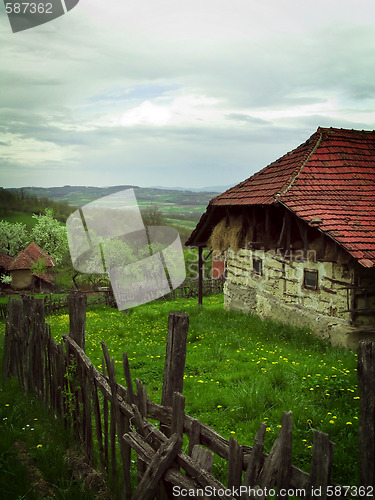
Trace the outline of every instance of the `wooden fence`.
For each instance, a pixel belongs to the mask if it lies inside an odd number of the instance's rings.
[[[179,298],[187,298],[198,297],[199,291],[199,285],[198,280],[194,279],[189,279],[184,281],[182,285],[177,288],[172,290],[167,294],[155,300],[163,301],[161,300],[171,300]],[[207,296],[220,293],[223,291],[224,279],[210,279],[203,281],[202,286],[202,296]],[[107,298],[106,303],[113,307],[117,307],[114,297],[110,292],[106,292],[106,296]]]
[[[178,298],[185,298],[198,297],[198,280],[187,280],[179,287],[173,290],[165,296],[160,298],[159,300],[170,300]],[[68,307],[67,298],[63,297],[56,298],[53,294],[46,294],[44,300],[45,315],[59,311]],[[220,279],[214,280],[207,280],[203,282],[203,295],[205,296],[220,293],[223,291],[224,280]],[[90,305],[97,304],[105,304],[115,308],[117,307],[116,302],[112,294],[108,290],[98,293],[98,298],[90,298]],[[0,320],[6,319],[7,304],[0,304]]]
[[[0,304],[0,320],[4,320],[6,317],[7,304]]]
[[[7,315],[3,369],[4,382],[10,376],[17,376],[23,389],[32,391],[45,401],[52,413],[63,419],[66,425],[72,426],[83,445],[88,461],[106,472],[115,484],[121,476],[121,499],[146,500],[156,498],[174,498],[187,492],[191,498],[251,498],[264,499],[276,493],[277,498],[345,498],[339,487],[333,488],[329,481],[334,447],[327,434],[315,431],[310,472],[306,473],[292,465],[292,413],[283,413],[280,433],[269,454],[264,453],[265,424],[260,425],[252,446],[239,444],[232,436],[228,441],[211,428],[186,414],[184,410],[185,400],[182,391],[189,317],[182,313],[171,313],[169,319],[161,406],[148,398],[145,386],[137,379],[133,385],[127,354],[123,353],[123,366],[126,382],[126,388],[116,382],[115,365],[106,344],[102,341],[103,357],[103,373],[97,370],[84,352],[85,308],[85,297],[77,295],[69,298],[70,331],[58,345],[52,338],[49,325],[45,324],[43,300],[26,299],[10,301]],[[374,427],[373,363],[368,362],[368,354],[374,356],[375,348],[366,344],[359,362],[359,371],[372,395],[370,408],[361,443],[367,450],[362,459],[361,485],[370,487],[374,486],[374,439],[369,448],[364,441]],[[223,484],[211,473],[215,454],[228,461],[227,483]],[[132,470],[131,450],[135,451],[137,458],[136,472]]]

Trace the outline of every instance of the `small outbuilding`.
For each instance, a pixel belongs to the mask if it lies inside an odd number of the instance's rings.
[[[33,272],[33,265],[42,261],[45,269],[47,269],[55,266],[55,262],[53,258],[33,242],[29,246],[19,253],[13,260],[9,266],[8,270],[12,278],[11,287],[16,290],[24,290],[29,289],[35,292],[43,293],[52,291],[54,286],[54,278],[52,274],[47,272]]]
[[[225,260],[224,307],[230,309],[240,310],[306,327],[337,344],[353,347],[358,339],[375,337],[375,131],[361,131],[319,127],[317,131],[304,143],[244,181],[211,200],[206,210],[186,244],[200,248],[200,255],[204,247],[210,247],[215,254]]]

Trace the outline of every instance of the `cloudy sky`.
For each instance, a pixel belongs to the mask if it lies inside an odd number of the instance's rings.
[[[0,183],[3,187],[37,186],[133,184],[143,186],[178,186],[193,187],[234,185],[303,142],[320,126],[365,129],[375,129],[375,2],[371,0],[191,0],[187,2],[172,0],[81,0],[73,10],[52,22],[22,32],[12,33],[2,2],[0,6]]]

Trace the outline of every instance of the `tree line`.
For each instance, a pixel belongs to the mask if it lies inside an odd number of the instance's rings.
[[[59,201],[59,202],[46,198],[40,198],[26,192],[23,188],[16,190],[10,190],[0,187],[0,212],[5,215],[10,213],[13,211],[20,211],[29,214],[44,214],[46,209],[52,209],[55,218],[61,222],[65,222],[69,216],[76,208],[69,205],[68,201]]]

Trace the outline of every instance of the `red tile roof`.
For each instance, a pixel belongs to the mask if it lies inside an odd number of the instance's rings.
[[[9,267],[13,260],[13,257],[10,256],[5,254],[0,254],[0,267],[1,267],[7,270],[9,269]]]
[[[48,273],[40,274],[42,273],[36,273],[35,276],[36,276],[42,280],[50,284],[54,285],[54,277],[52,274]]]
[[[8,268],[10,270],[21,270],[30,269],[33,264],[38,262],[39,259],[45,259],[45,265],[48,267],[52,267],[56,265],[54,259],[33,242],[29,246],[18,254]]]
[[[211,206],[265,205],[281,203],[300,218],[328,235],[344,248],[365,267],[375,266],[375,131],[361,131],[319,127],[317,131],[306,142],[269,165],[259,172],[210,201]],[[318,223],[311,223],[312,218],[321,219]]]

